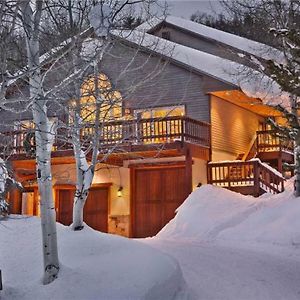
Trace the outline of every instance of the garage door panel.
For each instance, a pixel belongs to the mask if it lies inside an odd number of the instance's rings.
[[[147,237],[155,235],[160,231],[162,227],[170,221],[175,215],[175,210],[182,204],[186,197],[185,176],[186,176],[184,167],[170,167],[172,168],[136,169],[135,172],[135,182],[133,194],[134,201],[133,230],[133,237]]]
[[[100,188],[98,189],[91,189],[84,207],[84,222],[91,227],[96,230],[107,232],[108,224],[108,188]],[[75,189],[58,189],[58,199],[59,203],[58,208],[57,220],[61,223],[68,226],[72,223],[73,202],[75,191]]]
[[[84,211],[84,219],[87,224],[94,229],[104,232],[107,232],[108,220],[108,191],[107,187],[102,189],[94,189],[90,190],[85,206]]]
[[[73,223],[72,222],[73,203],[75,191],[70,189],[63,190],[63,189],[58,191],[58,197],[59,197],[57,220],[62,224],[68,226]]]
[[[183,168],[174,168],[172,169],[166,170],[163,177],[165,182],[164,181],[165,191],[165,201],[170,202],[178,202],[178,199],[185,199],[186,194],[185,181],[186,183],[185,176],[185,169]]]
[[[167,224],[171,219],[173,219],[175,217],[175,213],[176,209],[181,205],[178,203],[165,203],[164,206],[164,218]]]

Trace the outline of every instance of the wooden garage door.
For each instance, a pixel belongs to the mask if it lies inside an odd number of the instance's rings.
[[[168,168],[163,168],[155,169],[151,168],[147,169],[137,169],[133,171],[135,180],[133,191],[133,229],[132,227],[134,237],[147,237],[155,235],[175,216],[175,211],[183,202],[187,198],[185,174],[185,167],[172,167]]]
[[[93,188],[90,190],[88,198],[84,208],[84,222],[96,230],[107,232],[108,226],[108,190],[107,186],[102,188]],[[75,190],[73,189],[57,189],[58,203],[58,209],[57,220],[61,223],[65,225],[70,225],[72,222],[72,218],[73,202]]]

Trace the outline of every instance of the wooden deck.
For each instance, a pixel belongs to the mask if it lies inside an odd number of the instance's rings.
[[[182,116],[174,116],[174,117],[126,120],[120,120],[101,124],[100,133],[100,144],[99,155],[105,155],[109,153],[119,154],[128,157],[129,154],[134,152],[140,155],[144,152],[172,152],[180,147],[183,148],[186,144],[195,146],[202,150],[198,153],[202,153],[208,160],[210,145],[210,124]],[[29,134],[33,135],[33,132],[28,130],[20,130],[2,133],[0,137],[2,154],[12,160],[26,160],[34,158],[35,145],[34,138],[28,138]],[[69,157],[73,155],[70,132],[64,128],[59,128],[57,136],[53,148],[52,157]],[[81,129],[81,140],[85,149],[88,149],[94,136],[95,128],[92,124]],[[30,143],[28,148],[28,140]]]
[[[266,131],[257,131],[256,148],[256,157],[260,159],[261,161],[268,162],[271,166],[275,168],[282,173],[284,173],[283,163],[294,163],[294,144],[292,140],[284,138],[278,131],[274,130],[268,130]]]
[[[276,194],[284,191],[284,178],[274,170],[274,171],[262,163],[257,159],[247,161],[224,162],[216,163],[208,163],[208,183],[247,195],[258,196],[266,192]]]

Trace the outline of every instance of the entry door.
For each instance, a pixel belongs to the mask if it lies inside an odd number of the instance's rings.
[[[90,190],[84,209],[84,222],[92,228],[103,232],[107,232],[108,224],[108,187],[97,187]],[[68,226],[72,223],[73,200],[74,200],[75,189],[58,189],[57,193],[58,197],[58,207],[57,220],[61,223]]]
[[[84,209],[84,221],[91,227],[96,230],[104,232],[108,232],[108,187],[104,188],[99,188],[91,189]]]
[[[134,173],[133,203],[133,227],[132,229],[134,237],[147,237],[156,235],[175,215],[175,211],[183,202],[187,198],[185,172],[185,166],[180,167],[174,167],[154,169],[153,168],[145,169],[137,169],[133,171]]]
[[[58,189],[57,192],[58,207],[57,216],[57,221],[63,224],[64,225],[69,226],[72,222],[73,201],[74,199],[75,189]]]

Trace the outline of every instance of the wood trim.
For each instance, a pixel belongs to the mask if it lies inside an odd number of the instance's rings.
[[[55,189],[76,189],[76,184],[56,184],[52,187]],[[112,182],[107,182],[109,183],[98,183],[92,184],[92,187],[91,185],[90,189],[94,189],[108,187],[112,186]]]
[[[135,184],[136,168],[130,168],[130,202],[129,200],[130,206],[130,214],[129,223],[130,221],[129,228],[129,237],[133,237],[134,236],[134,232],[135,224],[134,218],[136,210],[135,201],[135,193],[134,193],[136,182]]]
[[[174,161],[172,162],[163,162],[141,163],[142,164],[136,163],[130,164],[129,163],[128,168],[133,169],[155,169],[170,168],[183,167],[187,164],[186,163],[185,161]]]

